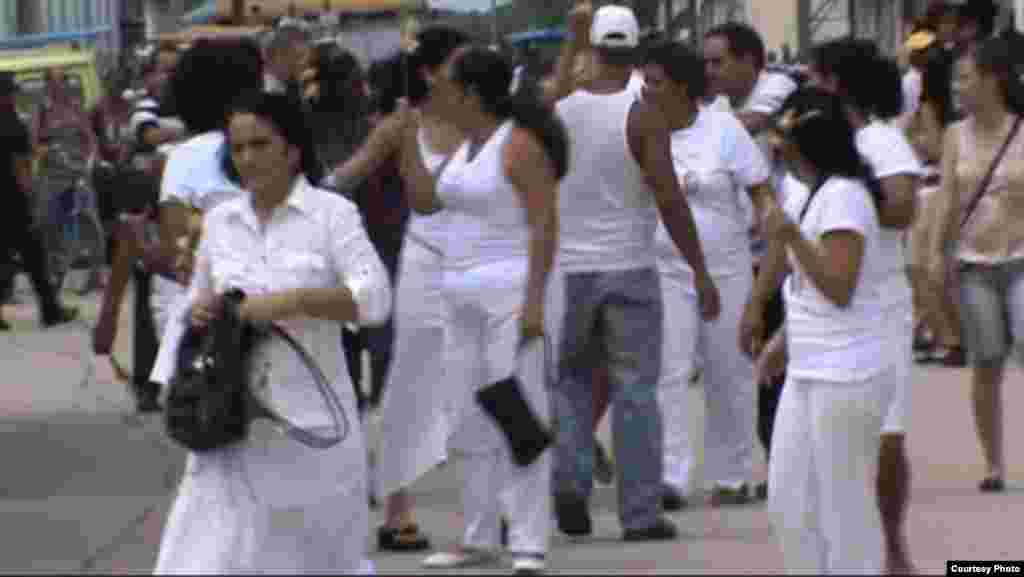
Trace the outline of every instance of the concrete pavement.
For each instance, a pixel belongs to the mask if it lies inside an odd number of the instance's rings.
[[[0,511],[4,532],[0,569],[2,573],[87,573],[118,574],[148,572],[153,565],[163,521],[184,459],[183,453],[163,438],[159,417],[134,418],[131,397],[106,364],[97,362],[93,378],[84,379],[88,334],[84,325],[41,331],[36,323],[34,302],[23,293],[24,304],[4,307],[5,318],[14,322],[15,331],[0,334],[0,450],[5,457],[0,492]],[[969,390],[964,370],[917,369],[909,446],[915,480],[909,519],[910,546],[918,567],[929,573],[943,573],[946,559],[1022,559],[1024,551],[1015,530],[1024,511],[1024,486],[1012,483],[1006,495],[980,495],[975,487],[983,472],[969,408]],[[595,504],[595,536],[586,542],[574,544],[556,535],[549,560],[550,572],[601,574],[650,573],[777,573],[782,563],[763,506],[716,510],[701,504],[674,516],[683,534],[676,542],[653,544],[621,544],[612,488],[600,488]],[[453,546],[460,533],[457,462],[430,473],[414,489],[421,526],[432,534],[437,547]],[[1013,417],[1024,402],[1021,373],[1013,371],[1005,388],[1007,456],[1011,479],[1024,479],[1024,422]],[[378,571],[385,574],[417,573],[422,555],[374,555]],[[129,362],[129,310],[125,306],[116,356]],[[95,318],[96,302],[82,302],[87,319]],[[694,429],[699,429],[703,411],[694,414]]]

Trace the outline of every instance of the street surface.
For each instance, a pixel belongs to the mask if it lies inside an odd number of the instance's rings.
[[[0,514],[4,533],[0,573],[71,573],[122,574],[151,572],[163,523],[185,454],[164,439],[159,416],[136,418],[126,384],[118,384],[110,367],[99,359],[88,376],[88,334],[84,324],[44,331],[38,327],[33,297],[21,287],[17,304],[4,307],[4,316],[15,326],[12,332],[0,334],[0,451],[5,463],[0,484]],[[1014,418],[1024,404],[1023,374],[1012,370],[1003,396],[1010,416],[1006,425],[1010,488],[1004,495],[981,495],[975,488],[984,471],[974,435],[965,370],[919,368],[916,372],[912,425],[909,442],[915,482],[908,523],[911,552],[920,570],[932,574],[944,574],[946,559],[1024,559],[1024,548],[1016,531],[1024,514],[1024,483],[1024,448],[1024,420]],[[614,488],[601,487],[595,502],[595,537],[575,545],[556,535],[549,558],[549,572],[589,574],[686,573],[778,573],[782,563],[763,506],[715,509],[699,503],[673,517],[683,533],[678,541],[653,544],[622,544],[614,506]],[[456,544],[460,531],[457,463],[432,471],[414,487],[419,521],[440,548]],[[419,573],[422,554],[373,555],[379,573],[385,574]],[[125,365],[130,364],[130,300],[123,309],[116,355]],[[81,303],[87,321],[96,318],[96,296],[82,301],[69,296],[67,301]],[[698,428],[704,413],[695,401],[694,428]],[[510,565],[492,568],[492,572],[508,572]],[[691,393],[699,400],[699,387]]]

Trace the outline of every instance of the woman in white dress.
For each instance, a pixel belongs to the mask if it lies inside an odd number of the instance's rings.
[[[846,117],[846,105],[836,96],[810,87],[798,90],[784,105],[782,153],[792,175],[785,180],[785,209],[772,203],[764,216],[770,247],[757,281],[755,296],[770,294],[789,270],[784,288],[786,322],[762,354],[761,367],[769,373],[787,372],[776,420],[769,476],[769,507],[781,545],[787,572],[816,574],[878,574],[884,567],[884,548],[874,475],[878,461],[881,430],[892,397],[904,381],[911,336],[900,319],[893,320],[890,303],[894,274],[904,274],[900,267],[893,271],[880,217],[882,192],[855,147],[854,130]]]
[[[355,206],[332,192],[316,188],[309,182],[319,179],[320,168],[299,107],[283,95],[255,94],[234,106],[229,118],[230,173],[236,171],[241,186],[250,194],[225,203],[208,213],[189,291],[189,320],[202,327],[209,322],[216,311],[221,293],[236,287],[247,293],[240,312],[249,321],[279,321],[306,348],[330,378],[351,423],[356,413],[354,394],[340,344],[340,322],[371,326],[383,324],[390,313],[391,295],[387,273],[369,241]],[[361,429],[352,426],[344,442],[327,450],[311,449],[286,437],[264,421],[256,421],[246,441],[204,454],[191,453],[163,535],[155,573],[199,574],[252,573],[324,573],[351,574],[367,571],[369,510],[366,498],[366,462]],[[315,398],[315,384],[311,382],[279,383],[285,395]],[[306,426],[330,425],[327,412],[311,409]]]
[[[709,269],[721,293],[721,316],[713,322],[702,322],[692,271],[660,224],[657,239],[658,263],[665,309],[662,364],[659,400],[665,417],[664,476],[666,510],[683,508],[696,462],[696,449],[690,438],[689,378],[698,358],[702,358],[707,408],[705,443],[705,479],[713,485],[712,499],[719,504],[747,502],[752,495],[755,409],[756,405],[753,362],[738,349],[738,327],[752,284],[752,259],[743,197],[748,196],[758,206],[773,196],[771,168],[755,141],[732,113],[701,105],[705,90],[704,63],[693,50],[680,43],[668,43],[649,49],[643,69],[646,83],[645,98],[661,105],[672,128],[672,154],[679,181],[684,182]]]
[[[475,391],[517,373],[523,394],[542,423],[548,420],[549,406],[544,379],[555,356],[540,358],[547,348],[541,341],[555,342],[557,312],[546,306],[551,296],[559,297],[551,282],[558,235],[557,184],[567,170],[568,142],[563,126],[539,103],[509,96],[513,70],[498,53],[483,49],[460,50],[438,77],[433,89],[443,117],[461,129],[467,137],[436,181],[414,149],[419,126],[416,113],[406,110],[408,122],[403,168],[413,188],[413,209],[426,214],[443,208],[447,212],[449,237],[442,292],[451,319],[450,340],[446,357],[447,385],[452,388],[454,401],[449,447],[453,455],[462,459],[464,533],[459,551],[436,553],[423,562],[430,567],[456,567],[493,561],[500,545],[500,515],[504,513],[509,525],[508,550],[512,553],[516,572],[543,571],[552,521],[550,452],[545,453],[524,468],[514,464],[504,434],[475,401]]]
[[[381,439],[377,453],[377,489],[387,497],[385,523],[377,531],[378,549],[385,551],[416,551],[430,548],[429,539],[420,531],[413,512],[413,500],[407,489],[427,471],[445,461],[448,430],[446,415],[450,388],[445,375],[443,360],[448,321],[441,296],[442,266],[445,251],[446,217],[444,212],[426,215],[413,212],[408,223],[400,256],[395,306],[395,340],[391,365],[383,395],[381,409]],[[432,89],[443,66],[455,51],[470,40],[463,33],[447,27],[431,27],[418,32],[415,51],[394,63],[393,79],[402,81],[410,104],[419,111],[423,120],[416,138],[405,151],[401,123],[397,115],[384,118],[359,150],[333,173],[338,188],[344,188],[365,179],[406,152],[420,155],[429,171],[435,175],[463,140],[460,131],[438,115],[439,102]]]

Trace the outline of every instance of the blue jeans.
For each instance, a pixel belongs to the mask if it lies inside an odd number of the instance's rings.
[[[566,274],[565,279],[566,313],[564,318],[558,380],[552,393],[557,432],[554,480],[556,493],[566,493],[588,499],[593,489],[594,448],[593,443],[593,385],[591,379],[595,358],[608,363],[614,449],[618,468],[618,498],[620,521],[625,529],[646,529],[656,524],[661,508],[663,460],[663,430],[657,396],[657,386],[661,364],[662,330],[662,308],[660,282],[657,270],[652,267],[625,271]]]

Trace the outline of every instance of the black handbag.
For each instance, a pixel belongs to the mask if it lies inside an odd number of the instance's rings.
[[[522,385],[518,376],[514,374],[506,378],[488,385],[476,392],[476,399],[483,409],[496,423],[504,435],[511,451],[513,461],[520,467],[528,466],[538,459],[553,442],[553,437],[549,429],[537,417],[523,393]],[[548,376],[549,347],[545,337],[536,337],[543,341],[542,361],[544,365],[543,375]],[[520,345],[517,357],[521,361],[525,348],[530,344],[528,340]]]
[[[226,293],[220,316],[205,330],[188,329],[180,345],[176,373],[171,381],[165,407],[165,424],[168,435],[176,442],[193,452],[204,452],[220,448],[242,441],[248,436],[250,423],[258,418],[274,422],[286,436],[308,447],[322,449],[334,446],[346,439],[351,428],[342,402],[315,360],[291,335],[275,324],[258,325],[243,321],[239,314],[239,307],[245,295],[239,290]],[[333,433],[324,434],[320,428],[307,429],[290,421],[286,415],[259,393],[266,392],[267,382],[250,382],[261,372],[253,367],[264,352],[275,349],[300,362],[315,384],[333,423]]]
[[[244,440],[248,435],[252,414],[245,375],[244,345],[247,330],[239,315],[239,307],[244,297],[239,290],[224,295],[222,312],[206,329],[188,328],[180,345],[176,372],[170,383],[164,411],[165,425],[168,436],[177,443],[194,452],[205,452],[221,448]]]

